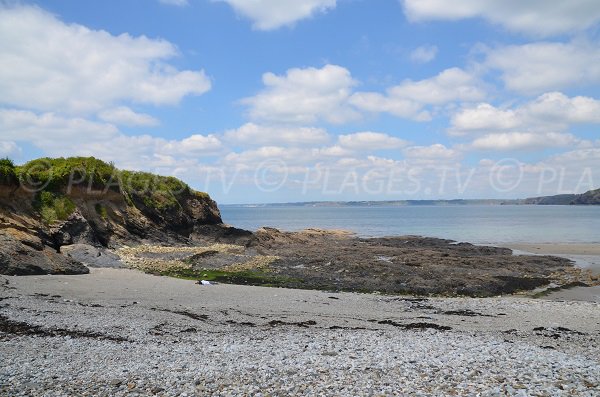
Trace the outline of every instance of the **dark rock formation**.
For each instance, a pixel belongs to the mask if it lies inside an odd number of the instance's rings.
[[[263,228],[256,232],[248,246],[259,254],[279,257],[271,265],[275,273],[290,281],[283,284],[290,287],[356,291],[377,291],[389,293],[491,296],[532,289],[551,283],[553,275],[573,266],[568,259],[550,256],[513,256],[511,249],[481,246],[441,239],[413,236],[406,236],[362,239],[342,232],[331,232],[312,230],[289,233],[270,228]]]
[[[84,274],[90,271],[80,263],[64,256],[58,253],[54,250],[42,244],[41,240],[29,234],[13,229],[5,229],[0,231],[0,274],[13,275],[63,274]]]

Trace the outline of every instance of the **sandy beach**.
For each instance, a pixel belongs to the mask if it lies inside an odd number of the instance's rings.
[[[562,256],[573,260],[577,266],[584,269],[588,269],[594,274],[600,274],[600,244],[589,243],[585,244],[567,243],[560,244],[550,243],[538,243],[534,244],[518,243],[505,245],[509,248],[513,249],[516,253],[520,253]],[[544,297],[546,299],[556,300],[583,301],[600,302],[600,286],[594,286],[590,287],[576,287],[564,290],[553,292]]]
[[[600,385],[600,304],[591,302],[555,301],[514,297],[482,298],[422,298],[225,285],[200,286],[191,281],[147,275],[137,271],[121,269],[93,269],[89,275],[63,276],[0,277],[1,330],[0,353],[4,360],[0,374],[0,394],[41,396],[82,395],[397,395],[594,395]]]
[[[561,244],[553,243],[512,243],[505,246],[511,249],[521,251],[546,255],[564,255],[566,256],[571,255],[600,256],[600,244],[588,243],[584,244],[580,243],[565,243]]]

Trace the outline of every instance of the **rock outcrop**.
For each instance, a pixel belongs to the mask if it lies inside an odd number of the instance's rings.
[[[33,235],[11,228],[0,231],[0,274],[13,275],[56,274],[84,274],[89,272],[88,268],[76,261],[58,253],[51,248],[43,244],[41,240]]]
[[[0,171],[0,218],[0,273],[11,274],[80,273],[88,270],[75,260],[83,260],[84,264],[101,266],[108,259],[98,254],[123,245],[145,243],[168,245],[187,245],[202,227],[222,224],[218,206],[207,194],[195,191],[182,182],[174,178],[119,170],[95,158],[36,159],[20,167],[13,167],[11,173],[7,173],[7,164]],[[70,258],[61,254],[62,250],[71,252]],[[65,248],[74,245],[71,249]]]

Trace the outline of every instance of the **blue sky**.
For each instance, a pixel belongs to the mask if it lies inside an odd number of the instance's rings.
[[[435,0],[165,0],[91,1],[0,1],[0,154],[21,163],[39,156],[93,155],[124,167],[178,176],[197,189],[208,191],[219,203],[242,203],[324,200],[372,200],[499,197],[506,198],[585,191],[600,186],[600,54],[599,35],[600,5],[597,1]]]

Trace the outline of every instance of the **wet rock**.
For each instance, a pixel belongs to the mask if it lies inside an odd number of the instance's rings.
[[[79,262],[58,253],[52,249],[37,243],[33,244],[25,244],[17,239],[12,235],[0,230],[0,274],[13,275],[57,274],[84,274],[89,273],[89,269]],[[35,241],[34,236],[28,242]]]
[[[61,253],[69,258],[82,263],[87,266],[94,267],[100,267],[121,268],[125,266],[118,255],[102,247],[97,247],[86,244],[74,244],[61,247]]]
[[[87,220],[83,217],[79,211],[75,211],[67,220],[51,228],[49,233],[55,243],[56,247],[60,247],[64,245],[69,245],[77,243],[88,243],[97,244],[99,243],[95,236],[94,232]]]

